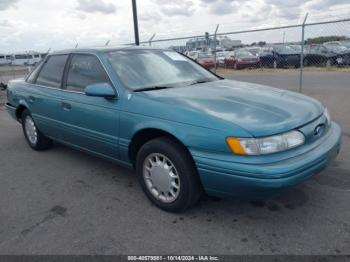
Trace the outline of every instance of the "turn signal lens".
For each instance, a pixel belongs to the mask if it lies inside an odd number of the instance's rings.
[[[228,147],[231,149],[232,153],[242,155],[246,155],[246,153],[243,147],[242,147],[240,143],[240,139],[239,138],[229,137],[226,140]]]

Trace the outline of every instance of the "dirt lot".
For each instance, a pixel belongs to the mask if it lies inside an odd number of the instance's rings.
[[[317,176],[293,189],[280,198],[262,203],[254,203],[232,200],[217,200],[209,199],[201,201],[198,206],[181,215],[169,214],[154,207],[143,195],[133,172],[110,163],[57,144],[51,150],[44,152],[35,152],[29,149],[23,137],[20,125],[10,118],[1,105],[0,108],[0,222],[0,254],[170,254],[204,253],[209,254],[350,254],[350,149],[350,75],[346,72],[321,73],[317,72],[308,72],[305,77],[305,93],[322,101],[330,110],[333,120],[339,123],[343,130],[343,145],[339,157],[329,168]],[[292,73],[288,72],[282,73],[268,72],[261,74],[241,71],[227,73],[225,77],[265,84],[293,90],[298,88],[297,72]],[[0,105],[4,102],[4,92],[0,92]]]

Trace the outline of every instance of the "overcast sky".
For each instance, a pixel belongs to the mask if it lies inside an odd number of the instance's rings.
[[[112,44],[128,43],[133,41],[133,32],[131,0],[71,0],[67,1],[59,0],[0,0],[0,53],[27,50],[35,50],[44,51],[49,48],[58,49],[74,47],[78,42],[80,46],[101,45],[110,39]],[[141,40],[147,40],[156,32],[156,38],[175,37],[183,35],[202,34],[206,31],[214,32],[216,24],[220,24],[219,32],[242,30],[253,28],[300,23],[306,12],[309,12],[310,21],[331,20],[341,18],[350,17],[350,0],[175,0],[138,0],[139,25]],[[350,22],[346,25],[340,25],[335,29],[334,33],[342,34],[342,30],[350,31]],[[288,37],[295,35],[294,31],[288,31],[283,33]],[[261,34],[256,36],[260,41],[269,36]],[[331,35],[334,28],[326,27],[318,30],[329,30]],[[273,34],[275,37],[283,32]],[[173,44],[184,44],[179,42]]]

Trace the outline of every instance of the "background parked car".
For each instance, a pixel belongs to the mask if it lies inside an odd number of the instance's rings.
[[[350,48],[345,48],[347,49],[344,49],[337,54],[337,58],[336,59],[337,65],[341,66],[350,65]]]
[[[341,64],[346,60],[346,56],[350,54],[350,49],[349,49],[344,46],[340,45],[333,43],[335,44],[330,44],[314,45],[310,46],[308,53],[304,55],[304,61],[303,61],[305,66],[314,65],[320,65],[329,66],[334,65]]]
[[[217,52],[216,55],[216,60],[217,66],[224,66],[225,64],[225,57],[226,57],[228,53],[227,51],[223,51],[221,52]]]
[[[268,47],[264,47],[259,55],[261,64],[264,67],[282,68],[285,67],[296,67],[296,68],[300,66],[300,51],[288,45],[273,45]]]
[[[255,67],[255,68],[260,66],[260,61],[259,57],[256,56],[249,52],[245,50],[240,49],[229,53],[226,57],[224,61],[225,65],[225,67],[228,67],[236,69],[249,68]]]
[[[200,53],[197,53],[197,58],[195,59],[196,61],[207,69],[210,69],[215,68],[215,60],[213,55],[209,53],[202,52],[198,52]]]

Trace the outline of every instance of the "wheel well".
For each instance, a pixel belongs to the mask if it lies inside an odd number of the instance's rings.
[[[21,120],[21,116],[23,111],[28,108],[24,107],[26,106],[20,105],[16,110],[16,116],[18,120]]]
[[[189,152],[188,150],[181,141],[171,134],[165,131],[159,129],[155,129],[149,128],[151,129],[144,129],[137,132],[133,137],[129,146],[129,158],[134,167],[135,166],[137,154],[140,149],[144,144],[153,139],[161,137],[169,137],[174,140],[178,143],[180,144]]]

